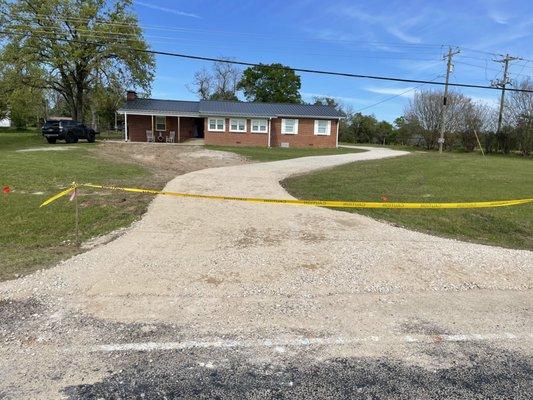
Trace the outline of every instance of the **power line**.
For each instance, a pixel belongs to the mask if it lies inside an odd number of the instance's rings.
[[[92,22],[104,25],[123,27],[141,28],[148,30],[158,30],[171,32],[200,33],[223,35],[231,35],[259,37],[271,39],[271,36],[260,33],[202,29],[200,28],[189,28],[173,27],[158,25],[145,25],[141,24],[113,22],[89,18],[59,15],[54,15],[35,13],[34,16],[56,20],[73,21]],[[414,48],[416,47],[423,48],[440,48],[444,44],[420,43],[386,42],[384,41],[369,41],[332,38],[304,38],[293,35],[284,35],[283,40],[310,41],[320,41],[346,43],[361,43]]]
[[[423,83],[421,84],[416,86],[408,89],[400,93],[384,98],[381,100],[377,102],[372,104],[356,110],[356,112],[360,112],[366,110],[366,109],[371,108],[398,97],[402,96],[423,86],[427,84],[428,83]],[[442,77],[442,75],[440,75],[429,81],[434,81]]]
[[[241,32],[195,28],[190,28],[174,27],[159,25],[147,25],[134,23],[105,21],[96,17],[94,19],[75,16],[55,15],[35,13],[34,16],[56,20],[73,21],[92,22],[104,25],[139,29],[186,33],[200,33],[222,35],[231,35],[246,36],[270,39],[273,37],[261,33],[247,32]],[[352,44],[366,44],[383,45],[395,47],[405,47],[410,49],[417,48],[421,50],[430,50],[437,48],[441,48],[446,44],[428,43],[410,43],[396,42],[374,41],[364,41],[359,39],[321,38],[304,38],[293,35],[284,35],[283,41],[291,40],[300,42],[313,41],[334,42]],[[461,46],[462,50],[493,56],[503,56],[501,53],[469,48]],[[481,60],[483,59],[463,56],[462,57]],[[533,61],[529,59],[522,59],[526,61]]]
[[[467,65],[468,66],[475,67],[486,70],[500,73],[502,69],[488,68],[489,67],[473,64],[467,63],[459,61],[454,61],[455,64]],[[510,75],[521,76],[527,77],[531,77],[531,75],[525,74],[522,73],[524,68],[522,68],[520,72],[521,73],[517,73],[509,72]],[[517,65],[518,67],[518,64],[514,64]]]
[[[122,39],[127,40],[131,38],[136,38],[137,34],[123,33],[113,33],[104,31],[83,29],[77,29],[77,33],[82,33],[93,38],[100,39],[111,39],[115,40]],[[387,56],[385,55],[380,56],[366,55],[365,58],[373,59],[394,60],[432,61],[435,59],[426,58],[404,57]],[[169,39],[173,41],[163,41],[151,40],[151,43],[170,44],[175,44],[176,40],[186,41],[185,46],[196,40],[190,40],[183,38],[177,38],[145,35],[145,37]],[[353,54],[339,53],[323,53],[299,52],[299,54],[335,57],[353,57]],[[56,30],[61,28],[55,27],[43,29],[45,28],[34,29],[31,33],[60,35],[63,33]],[[290,49],[280,49],[285,51],[279,51],[279,46],[270,50],[279,54],[294,54],[294,50],[289,53]],[[219,49],[220,45],[210,44],[206,45],[202,44],[203,47],[210,47]],[[267,50],[267,48],[262,47],[263,50]],[[13,33],[17,33],[17,31],[12,31]],[[72,41],[77,39],[68,39]],[[368,53],[366,50],[364,54]]]
[[[231,60],[214,57],[200,56],[188,54],[135,48],[126,46],[124,48],[128,50],[149,54],[167,56],[193,60],[216,62],[238,65],[249,67],[259,67],[283,70],[290,70],[298,72],[322,75],[338,76],[363,79],[379,80],[410,83],[420,83],[444,86],[446,82],[436,82],[412,79],[372,75],[349,73],[332,71],[303,68],[297,68],[282,66],[275,66],[236,60]],[[459,83],[448,83],[449,86],[460,87],[499,90],[499,88],[491,86]],[[46,38],[71,43],[75,43],[88,44],[98,46],[105,45],[105,43],[83,41],[79,40],[51,37]],[[511,91],[533,93],[533,90],[514,88],[506,90]],[[14,35],[12,32],[0,31],[0,34]]]

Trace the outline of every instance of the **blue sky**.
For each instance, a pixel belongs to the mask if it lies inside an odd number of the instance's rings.
[[[278,62],[295,67],[430,80],[441,80],[446,68],[442,56],[449,44],[460,47],[451,81],[486,85],[500,76],[502,65],[492,61],[496,56],[490,53],[508,53],[525,58],[511,64],[511,79],[524,79],[533,72],[533,51],[533,4],[530,0],[508,1],[483,0],[475,1],[371,1],[319,0],[263,1],[141,0],[133,3],[146,37],[153,49],[214,57],[228,57],[240,60],[265,63]],[[334,97],[346,106],[391,121],[402,113],[413,91],[413,85],[388,82],[307,74],[303,73],[301,94],[307,102],[317,95]],[[194,72],[204,67],[210,68],[210,63],[158,56],[156,78],[153,85],[152,97],[170,99],[196,99],[186,86],[192,82]],[[466,94],[483,103],[496,104],[499,95],[497,91],[474,89],[460,89]],[[403,93],[378,105],[373,104]]]

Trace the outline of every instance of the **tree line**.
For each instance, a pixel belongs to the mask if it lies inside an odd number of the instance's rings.
[[[488,153],[498,152],[506,154],[515,151],[525,156],[529,155],[533,149],[533,94],[525,92],[511,92],[507,97],[504,107],[502,130],[497,131],[498,110],[493,107],[480,103],[461,93],[451,92],[448,97],[445,122],[443,127],[445,140],[444,148],[448,150],[461,150],[470,152],[481,146]],[[435,90],[418,91],[406,107],[403,118],[397,127],[399,131],[406,132],[397,136],[405,143],[423,147],[429,150],[436,149],[444,111],[443,100],[443,93]],[[533,90],[533,81],[525,80],[515,86],[522,89]]]
[[[130,51],[130,48],[149,49],[136,16],[131,7],[131,0],[104,1],[100,0],[0,0],[0,117],[9,116],[16,127],[23,128],[28,125],[37,125],[45,118],[51,115],[63,116],[68,115],[80,121],[111,126],[114,120],[115,111],[123,101],[125,87],[136,87],[149,91],[154,77],[155,59],[150,53]]]
[[[341,121],[339,132],[340,142],[360,143],[395,144],[416,146],[429,150],[437,149],[444,111],[446,112],[443,129],[445,138],[444,146],[445,150],[460,150],[470,152],[481,146],[487,153],[496,152],[506,153],[517,151],[524,155],[529,155],[532,150],[533,142],[532,130],[533,98],[531,93],[513,92],[509,95],[505,104],[505,116],[503,128],[496,133],[497,110],[493,107],[482,104],[463,94],[453,91],[448,94],[446,111],[443,105],[443,92],[436,90],[422,90],[416,92],[405,109],[403,115],[395,119],[393,123],[378,119],[373,115],[367,115],[357,112],[329,97],[315,97],[311,103],[334,106],[346,114],[346,118]],[[202,99],[238,101],[238,92],[242,92],[247,101],[295,103],[303,103],[299,90],[301,86],[300,77],[288,67],[280,64],[262,65],[247,68],[243,71],[230,63],[222,62],[215,62],[210,70],[203,69],[195,73],[193,82],[188,88]],[[519,84],[520,88],[532,90],[532,81],[527,80]]]

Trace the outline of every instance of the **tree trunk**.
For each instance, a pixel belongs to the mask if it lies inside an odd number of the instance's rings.
[[[72,111],[73,113],[73,119],[79,122],[84,123],[84,96],[83,83],[77,82],[75,92],[75,97],[73,100],[73,104],[74,106]]]

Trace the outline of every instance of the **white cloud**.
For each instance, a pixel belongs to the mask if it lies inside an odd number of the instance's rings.
[[[489,18],[493,21],[499,24],[503,25],[508,24],[510,17],[506,14],[493,10],[488,13]]]
[[[421,38],[411,35],[408,34],[400,30],[399,28],[395,27],[391,27],[387,29],[388,32],[399,39],[412,44],[417,44],[422,42]]]
[[[339,96],[335,96],[327,94],[320,93],[302,92],[302,95],[310,98],[319,97],[327,97],[332,98],[338,100],[345,101],[351,103],[357,103],[364,104],[368,103],[368,101],[363,99],[353,97]]]
[[[339,41],[353,41],[358,38],[350,33],[342,32],[337,30],[327,29],[322,29],[318,30],[306,30],[314,35],[313,36],[320,40],[324,40],[326,41],[330,40]]]
[[[413,87],[402,88],[386,87],[366,87],[365,90],[373,93],[389,95],[397,95],[403,97],[412,97],[415,91]]]
[[[171,13],[175,15],[188,17],[197,18],[202,18],[196,14],[185,12],[178,10],[170,8],[142,2],[143,1],[135,1],[135,4],[148,8],[154,9],[155,10],[162,11],[167,13]]]
[[[419,23],[423,22],[424,17],[421,13],[417,16],[413,17],[392,12],[388,12],[384,14],[372,13],[373,14],[367,13],[354,6],[350,6],[341,9],[340,12],[344,15],[370,25],[377,25],[390,34],[403,41],[412,44],[417,44],[422,42],[421,38],[405,32],[407,28],[413,28]],[[338,14],[339,10],[333,10]]]

